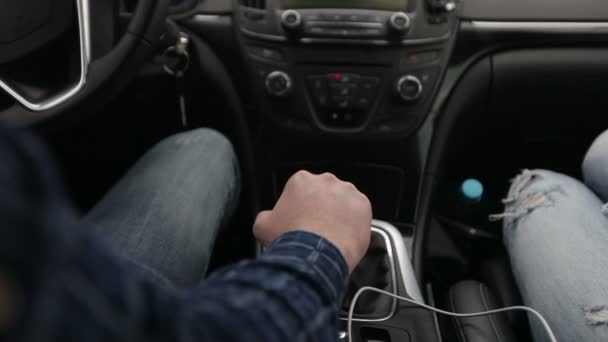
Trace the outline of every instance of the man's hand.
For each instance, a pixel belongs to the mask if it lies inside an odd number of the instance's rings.
[[[287,232],[297,230],[312,232],[332,242],[344,256],[351,272],[365,255],[370,242],[372,213],[370,202],[366,196],[357,190],[353,184],[341,181],[331,174],[314,175],[305,171],[299,171],[290,178],[273,210],[260,212],[254,225],[254,234],[259,241],[268,246],[274,239]]]

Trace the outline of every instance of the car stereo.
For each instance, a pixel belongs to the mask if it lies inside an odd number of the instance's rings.
[[[239,5],[236,15],[243,49],[247,53],[250,69],[249,77],[259,110],[280,128],[307,133],[318,133],[330,135],[381,137],[409,135],[427,116],[445,70],[456,27],[455,4],[452,0],[237,0]],[[443,5],[438,7],[430,6],[438,1]]]
[[[408,0],[283,0],[283,8],[293,9],[302,8],[316,8],[320,9],[325,8],[339,8],[362,9],[369,9],[391,11],[405,11],[408,4]]]

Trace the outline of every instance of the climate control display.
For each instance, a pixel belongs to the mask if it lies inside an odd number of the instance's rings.
[[[353,109],[366,110],[370,108],[375,98],[379,82],[378,77],[369,77],[357,74],[333,73],[329,74],[308,76],[308,81],[311,94],[316,106],[320,109]]]

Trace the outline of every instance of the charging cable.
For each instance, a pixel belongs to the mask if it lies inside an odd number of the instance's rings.
[[[438,309],[411,299],[394,294],[386,291],[371,287],[363,287],[358,290],[353,298],[349,311],[347,325],[348,338],[349,342],[353,342],[352,326],[354,311],[357,301],[362,294],[367,291],[374,292],[400,300],[423,308],[430,311],[441,314],[454,317],[464,318],[484,316],[511,311],[524,311],[536,316],[543,326],[547,333],[551,342],[558,342],[551,328],[548,323],[542,315],[534,309],[524,306],[515,306],[482,312],[463,314],[450,312]]]

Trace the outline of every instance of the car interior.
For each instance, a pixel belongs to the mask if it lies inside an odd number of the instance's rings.
[[[523,304],[502,242],[502,223],[488,221],[488,215],[500,213],[512,178],[522,169],[545,168],[581,178],[580,164],[591,141],[608,127],[606,84],[608,80],[608,2],[601,0],[20,0],[3,0],[0,9],[0,121],[35,131],[50,146],[73,202],[86,213],[144,152],[166,136],[200,127],[212,127],[230,138],[241,166],[242,194],[236,216],[223,228],[213,252],[211,270],[261,253],[250,230],[257,211],[272,208],[288,178],[297,171],[328,172],[352,183],[369,197],[373,207],[372,241],[368,253],[351,277],[341,316],[343,325],[355,291],[368,285],[454,312],[473,312]],[[378,342],[493,341],[533,341],[525,314],[503,314],[455,320],[375,293],[365,293],[354,309],[353,335],[348,337],[344,325],[335,340]]]

